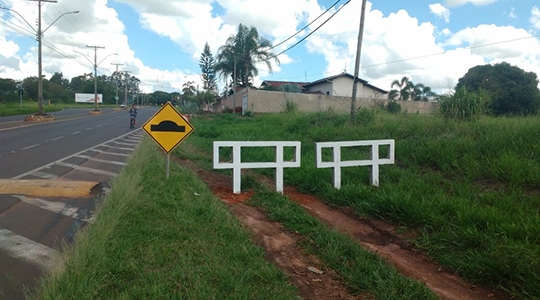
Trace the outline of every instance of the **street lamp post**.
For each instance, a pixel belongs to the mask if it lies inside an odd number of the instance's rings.
[[[98,111],[97,90],[97,67],[107,58],[113,55],[118,55],[117,53],[113,53],[106,56],[98,63],[97,62],[97,51],[98,49],[102,49],[105,47],[99,46],[89,46],[87,45],[88,48],[94,48],[95,53],[94,58],[94,62],[93,62],[87,57],[84,54],[73,49],[73,51],[82,55],[91,63],[93,64],[94,70],[94,102],[95,106],[94,111],[96,112]]]
[[[27,25],[29,25],[32,30],[36,32],[38,44],[38,115],[43,115],[43,107],[42,103],[43,99],[42,84],[42,38],[44,33],[57,21],[63,16],[67,14],[75,14],[80,12],[77,11],[66,12],[57,17],[50,25],[43,30],[41,30],[41,1],[48,2],[50,1],[39,0],[38,7],[38,27],[37,32],[26,20],[21,14],[16,11],[9,8],[4,7],[0,7],[0,9],[8,10],[15,13],[25,21]]]

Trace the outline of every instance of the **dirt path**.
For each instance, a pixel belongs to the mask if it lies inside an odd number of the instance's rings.
[[[469,284],[456,275],[444,270],[420,252],[414,250],[404,235],[397,234],[395,227],[384,222],[359,218],[346,209],[337,210],[325,204],[316,197],[299,193],[291,186],[284,189],[285,194],[305,208],[307,212],[329,225],[353,237],[362,247],[378,254],[392,264],[404,275],[424,283],[443,299],[467,300],[486,299],[512,299],[503,292],[496,292]],[[174,159],[179,165],[192,169],[222,201],[226,202],[230,209],[246,227],[252,231],[254,242],[265,249],[268,259],[272,261],[292,278],[292,283],[299,287],[302,299],[370,299],[367,295],[354,296],[350,294],[333,270],[323,270],[322,274],[317,273],[321,268],[316,257],[305,255],[296,242],[299,237],[292,235],[278,223],[268,221],[265,215],[256,208],[242,204],[251,194],[232,194],[232,177],[207,171],[187,160]],[[308,268],[315,268],[312,272]]]

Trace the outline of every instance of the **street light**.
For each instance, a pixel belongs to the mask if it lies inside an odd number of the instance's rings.
[[[79,10],[74,11],[66,12],[57,17],[52,23],[43,30],[41,30],[41,3],[38,6],[38,27],[37,32],[20,13],[12,9],[4,7],[0,7],[0,9],[8,10],[15,13],[35,32],[37,36],[38,46],[38,115],[43,115],[43,108],[42,103],[43,99],[42,82],[42,38],[44,33],[57,21],[63,16],[67,14],[74,14],[79,13]]]
[[[97,49],[101,48],[105,48],[104,47],[98,46],[89,46],[87,45],[88,48],[94,48],[95,54],[93,63],[92,62],[86,55],[73,49],[73,51],[82,55],[86,58],[89,62],[93,64],[94,67],[94,100],[95,106],[94,111],[96,112],[98,111],[97,90],[97,67],[107,58],[113,55],[118,55],[118,53],[113,53],[106,56],[98,63],[97,62]]]

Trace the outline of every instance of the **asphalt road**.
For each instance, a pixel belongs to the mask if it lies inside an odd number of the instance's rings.
[[[55,115],[56,121],[41,123],[24,123],[21,116],[0,118],[0,299],[25,299],[24,290],[33,288],[40,277],[57,266],[61,255],[61,244],[72,241],[77,230],[89,223],[93,222],[96,202],[108,188],[110,180],[118,174],[140,141],[146,134],[140,128],[130,129],[128,111],[103,110],[104,114],[90,115],[88,109],[68,109]],[[157,106],[138,109],[137,127],[141,126],[158,110]]]
[[[24,123],[12,125],[17,127],[0,129],[0,178],[10,178],[32,170],[83,150],[129,132],[129,115],[127,110],[115,111],[106,109],[102,115],[89,115],[88,110],[74,109],[68,109],[62,112],[58,112],[64,119],[57,117],[57,121],[33,124]],[[140,108],[137,120],[139,127],[156,112],[158,108]],[[21,116],[0,118],[0,125],[4,122],[13,122],[13,120],[21,119]]]

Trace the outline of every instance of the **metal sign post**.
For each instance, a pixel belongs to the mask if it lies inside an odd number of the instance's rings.
[[[186,117],[182,116],[170,103],[166,103],[156,114],[145,123],[142,127],[167,154],[167,158],[166,177],[169,178],[170,166],[170,152],[183,141],[186,137],[190,135],[194,128],[189,122]]]

